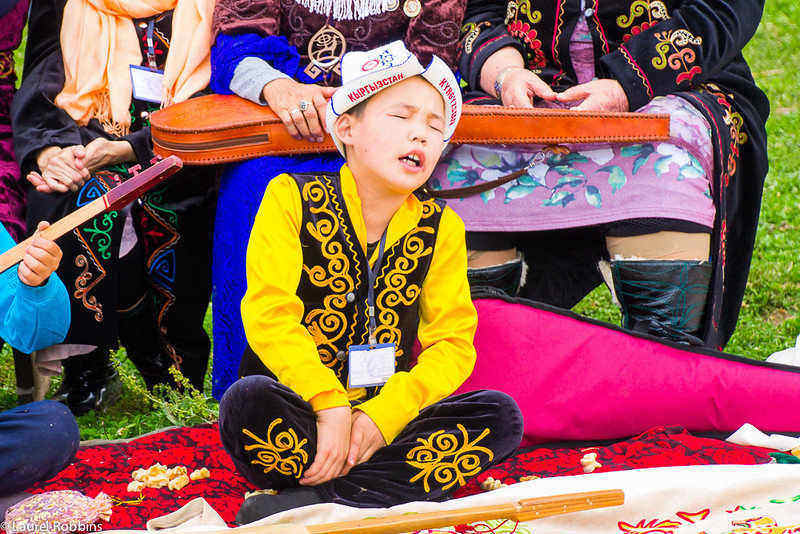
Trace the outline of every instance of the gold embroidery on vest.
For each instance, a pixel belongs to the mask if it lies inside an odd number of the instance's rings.
[[[435,234],[433,226],[423,225],[426,219],[442,209],[437,203],[432,200],[422,201],[422,216],[419,225],[391,248],[390,255],[382,269],[380,280],[383,282],[384,288],[378,295],[376,301],[379,323],[375,333],[381,343],[394,343],[397,348],[396,357],[399,358],[404,355],[401,346],[402,331],[398,328],[399,320],[399,314],[393,308],[399,305],[412,306],[422,290],[418,284],[408,284],[408,276],[414,273],[418,266],[421,259],[433,253],[433,247],[426,247],[421,234]]]
[[[271,435],[274,427],[282,422],[283,418],[276,418],[267,428],[266,441],[261,439],[248,429],[243,428],[242,432],[257,443],[244,446],[244,451],[259,450],[256,454],[257,459],[251,460],[251,464],[264,466],[263,472],[267,474],[274,470],[283,475],[292,476],[298,479],[302,476],[305,465],[308,461],[308,454],[304,449],[307,439],[299,441],[297,434],[294,429],[290,428],[277,434],[274,439]]]
[[[491,462],[494,457],[493,452],[487,448],[476,444],[491,433],[488,427],[474,440],[469,442],[469,435],[463,425],[457,423],[457,428],[461,433],[461,439],[454,433],[446,433],[443,429],[432,434],[427,438],[416,438],[421,444],[410,450],[406,457],[406,464],[421,471],[409,480],[413,483],[422,478],[424,490],[430,492],[430,477],[443,486],[441,490],[445,491],[457,484],[462,487],[466,482],[466,478],[478,474],[481,470],[481,454],[486,456],[486,463]]]
[[[357,258],[352,239],[344,222],[344,213],[330,178],[324,177],[325,185],[316,180],[305,183],[302,192],[302,199],[309,204],[309,210],[317,215],[318,221],[306,223],[306,229],[311,236],[320,243],[322,256],[329,262],[325,265],[303,266],[304,271],[313,285],[328,289],[332,292],[323,299],[323,307],[309,310],[303,320],[317,347],[322,362],[328,367],[332,368],[343,365],[335,356],[337,350],[335,344],[343,336],[348,322],[343,311],[347,305],[346,294],[355,290],[355,283],[350,274],[350,258]],[[348,249],[346,253],[341,242],[336,239],[341,228]],[[357,276],[362,274],[357,260],[353,260]]]

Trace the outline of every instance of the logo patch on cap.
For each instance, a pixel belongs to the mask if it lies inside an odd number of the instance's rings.
[[[403,42],[398,40],[379,48],[363,52],[352,52],[345,54],[342,60],[342,85],[336,92],[328,103],[326,114],[326,123],[339,151],[344,155],[344,150],[340,140],[335,136],[333,126],[338,116],[382,90],[414,76],[421,76],[439,92],[445,104],[446,124],[444,135],[445,142],[451,138],[460,115],[462,102],[460,90],[454,75],[445,62],[436,56],[433,57],[429,66],[425,69],[416,57],[408,50]]]

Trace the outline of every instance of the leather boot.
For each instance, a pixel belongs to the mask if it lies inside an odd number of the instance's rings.
[[[523,266],[522,259],[518,258],[503,264],[480,268],[467,268],[467,276],[471,292],[474,298],[478,295],[484,295],[498,290],[509,296],[513,297],[518,295],[522,280]]]
[[[68,395],[65,403],[76,417],[94,410],[103,409],[114,403],[120,397],[120,386],[117,372],[111,361],[109,348],[98,348],[90,353],[70,357],[64,363],[64,380],[67,384]]]
[[[671,341],[693,345],[702,345],[706,304],[712,272],[711,263],[703,261],[658,260],[612,260],[611,270],[615,293],[621,307],[623,328],[645,333]]]

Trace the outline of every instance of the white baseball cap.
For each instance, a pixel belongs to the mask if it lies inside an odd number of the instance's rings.
[[[340,115],[384,89],[414,76],[420,75],[438,90],[444,100],[446,112],[444,134],[445,144],[452,137],[461,114],[462,99],[458,84],[453,73],[443,60],[434,55],[428,67],[424,68],[415,56],[409,51],[401,39],[368,51],[346,53],[341,61],[342,85],[334,94],[327,105],[326,118],[327,127],[340,153],[344,155],[344,146],[335,134],[333,126]]]

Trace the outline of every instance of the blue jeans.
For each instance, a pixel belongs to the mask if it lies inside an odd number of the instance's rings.
[[[80,437],[77,423],[68,408],[61,403],[45,400],[17,407],[0,413],[0,496],[15,493],[26,489],[34,483],[52,478],[72,460],[78,448]]]

